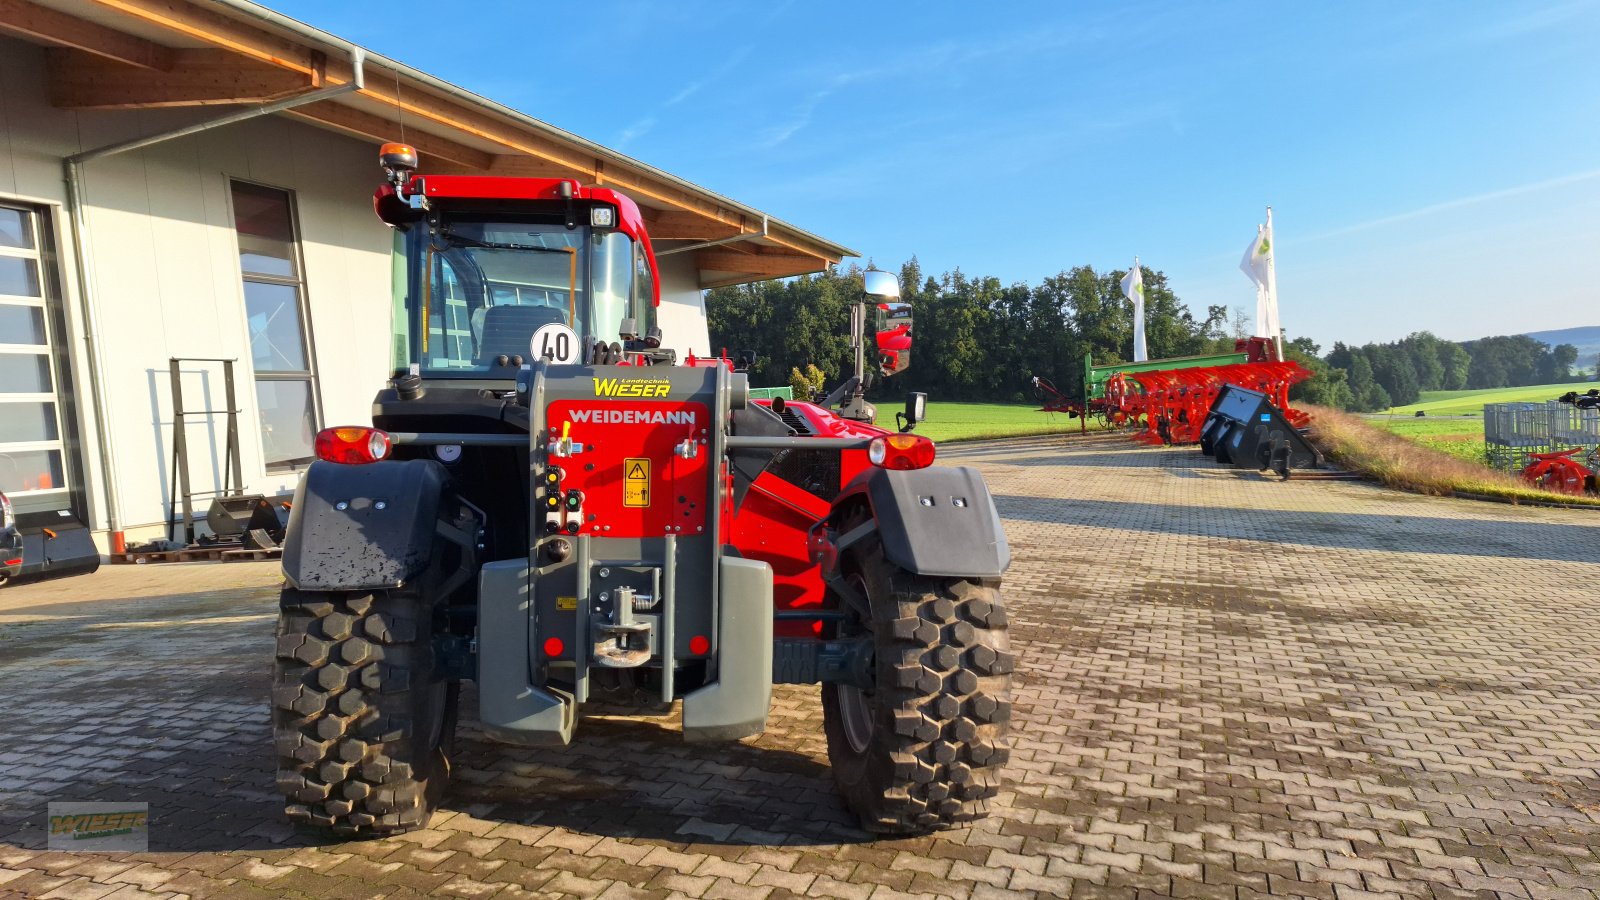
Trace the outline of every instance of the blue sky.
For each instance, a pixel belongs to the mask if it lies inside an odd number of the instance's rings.
[[[1168,275],[1177,293],[1199,314],[1210,303],[1253,309],[1253,288],[1237,266],[1266,204],[1274,207],[1282,320],[1291,335],[1308,334],[1321,342],[1391,340],[1422,328],[1453,339],[1600,323],[1600,2],[1269,3],[827,3],[589,3],[581,7],[488,0],[445,14],[434,4],[270,0],[275,8],[847,245],[888,267],[916,253],[929,273],[950,269],[1032,283],[1077,264],[1126,269],[1134,255]]]

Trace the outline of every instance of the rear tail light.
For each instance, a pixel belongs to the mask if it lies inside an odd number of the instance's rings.
[[[379,461],[388,457],[392,444],[389,435],[381,430],[365,427],[337,427],[322,430],[316,435],[314,444],[316,456],[322,460],[343,464],[365,464]]]
[[[933,441],[925,437],[913,434],[904,433],[881,436],[872,440],[868,448],[868,459],[874,466],[894,470],[908,470],[926,468],[934,462],[936,451]]]

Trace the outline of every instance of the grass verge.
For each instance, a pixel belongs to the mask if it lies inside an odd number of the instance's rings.
[[[1322,407],[1302,405],[1312,416],[1311,438],[1328,459],[1343,468],[1370,476],[1390,487],[1436,496],[1472,494],[1513,501],[1536,501],[1600,507],[1600,499],[1559,494],[1535,489],[1514,477],[1394,434],[1354,415]]]

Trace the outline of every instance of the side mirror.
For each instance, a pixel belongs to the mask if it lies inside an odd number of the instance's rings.
[[[892,376],[909,368],[912,343],[912,305],[908,302],[892,302],[878,303],[876,336],[875,340],[879,358],[879,370],[885,376]]]
[[[863,271],[864,293],[869,296],[883,300],[898,299],[900,295],[900,286],[897,278],[893,273],[877,270]]]
[[[900,433],[910,432],[920,422],[926,418],[926,392],[910,392],[907,398],[904,412],[896,413]]]

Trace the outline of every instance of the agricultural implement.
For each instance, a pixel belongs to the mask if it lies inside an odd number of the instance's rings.
[[[20,576],[34,577],[90,574],[98,569],[101,559],[86,526],[66,511],[54,509],[17,511],[12,500],[0,491],[0,587]]]
[[[1141,375],[1212,369],[1248,363],[1271,362],[1277,359],[1276,347],[1264,337],[1237,340],[1235,352],[1178,357],[1140,362],[1122,362],[1094,365],[1092,353],[1085,353],[1082,399],[1071,398],[1044,377],[1034,376],[1032,382],[1041,404],[1041,411],[1066,413],[1081,420],[1081,425],[1086,429],[1088,420],[1093,419],[1106,428],[1138,425],[1144,420],[1146,409],[1142,401]]]
[[[1275,471],[1287,480],[1294,469],[1318,468],[1322,463],[1321,455],[1302,434],[1303,423],[1297,424],[1267,394],[1228,383],[1218,392],[1201,427],[1198,439],[1202,452],[1220,463],[1242,468]]]
[[[1065,412],[1084,421],[1093,416],[1109,427],[1131,426],[1138,429],[1133,439],[1149,444],[1184,444],[1198,442],[1215,401],[1229,385],[1262,393],[1290,425],[1297,429],[1304,428],[1310,417],[1289,406],[1288,393],[1291,387],[1312,374],[1297,363],[1277,360],[1274,343],[1261,337],[1237,341],[1238,352],[1096,366],[1086,357],[1083,401],[1073,401],[1043,377],[1032,378],[1044,412]]]
[[[1310,372],[1295,362],[1262,361],[1201,368],[1121,374],[1113,377],[1107,387],[1107,397],[1115,397],[1127,418],[1142,420],[1145,426],[1133,439],[1150,444],[1188,444],[1200,441],[1207,415],[1222,392],[1230,386],[1259,392],[1296,428],[1304,427],[1310,418],[1305,413],[1289,408],[1287,394],[1290,387],[1310,376]]]
[[[908,401],[903,430],[894,433],[810,402],[751,401],[746,378],[723,359],[679,359],[656,324],[656,260],[638,207],[623,194],[566,180],[417,175],[414,150],[386,144],[380,157],[388,176],[373,200],[379,217],[398,231],[393,379],[374,399],[373,425],[325,429],[295,497],[286,539],[272,699],[279,788],[291,819],[346,834],[395,833],[425,826],[446,785],[460,682],[476,681],[481,730],[505,743],[562,746],[574,738],[583,704],[598,697],[664,716],[681,704],[685,740],[737,740],[765,729],[773,683],[822,684],[823,724],[836,785],[866,830],[890,833],[925,832],[982,817],[1007,759],[1011,657],[999,584],[1011,556],[990,494],[975,469],[933,466],[935,445],[910,431],[922,414],[920,394]],[[870,303],[899,304],[894,277],[879,272],[863,280]]]
[[[1520,472],[1523,480],[1535,487],[1557,493],[1576,495],[1596,492],[1596,481],[1593,469],[1577,461],[1574,457],[1581,452],[1581,448],[1573,448],[1563,451],[1529,454],[1530,463]]]

